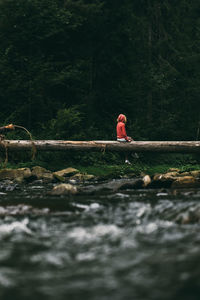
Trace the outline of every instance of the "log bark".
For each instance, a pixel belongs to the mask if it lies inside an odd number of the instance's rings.
[[[166,152],[189,153],[200,153],[200,142],[196,141],[135,141],[128,143],[129,142],[107,141],[76,141],[54,140],[37,140],[33,141],[27,140],[4,140],[0,142],[0,150],[4,151],[5,147],[10,151],[22,151],[29,150],[33,149],[33,144],[37,151],[65,151],[69,150],[84,151],[89,151],[87,150],[96,151],[107,151],[136,152]]]

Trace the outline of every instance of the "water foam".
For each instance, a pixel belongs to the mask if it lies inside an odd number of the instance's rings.
[[[116,238],[122,235],[122,229],[119,228],[115,225],[106,225],[100,224],[102,225],[97,225],[91,228],[87,229],[81,227],[77,227],[73,229],[73,230],[69,232],[68,237],[74,239],[79,242],[90,241],[103,238],[108,235],[110,239],[111,238]]]
[[[32,232],[27,226],[29,222],[28,218],[25,218],[24,220],[20,222],[18,221],[13,222],[10,224],[4,224],[0,225],[0,234],[9,234],[15,231],[22,232],[24,232],[28,234],[32,234]]]

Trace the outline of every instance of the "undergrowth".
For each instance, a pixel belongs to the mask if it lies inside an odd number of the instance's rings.
[[[152,153],[140,154],[138,159],[129,155],[129,159],[132,164],[128,165],[124,163],[124,155],[117,153],[107,152],[109,153],[95,152],[86,153],[84,152],[79,152],[75,153],[71,151],[67,152],[53,152],[37,153],[35,159],[31,160],[30,152],[25,153],[9,154],[8,163],[4,167],[4,158],[1,153],[0,160],[1,169],[5,167],[8,168],[13,168],[32,167],[38,165],[52,171],[55,171],[69,167],[74,167],[84,173],[92,174],[103,177],[116,177],[128,175],[139,175],[142,173],[152,175],[156,173],[164,173],[171,168],[177,168],[181,171],[187,171],[200,169],[200,160],[197,155],[185,154],[156,154]]]

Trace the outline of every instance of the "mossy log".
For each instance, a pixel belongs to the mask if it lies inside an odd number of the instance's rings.
[[[30,150],[34,147],[38,151],[65,151],[69,150],[80,151],[105,151],[138,152],[166,152],[189,153],[200,153],[200,142],[196,141],[133,141],[129,143],[128,142],[108,141],[77,141],[55,140],[37,140],[33,141],[29,140],[4,140],[0,142],[0,150],[5,150],[5,146],[9,151],[21,151]]]

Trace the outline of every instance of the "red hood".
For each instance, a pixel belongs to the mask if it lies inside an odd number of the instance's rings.
[[[120,114],[117,119],[118,122],[125,122],[126,118],[125,115],[121,114]]]

